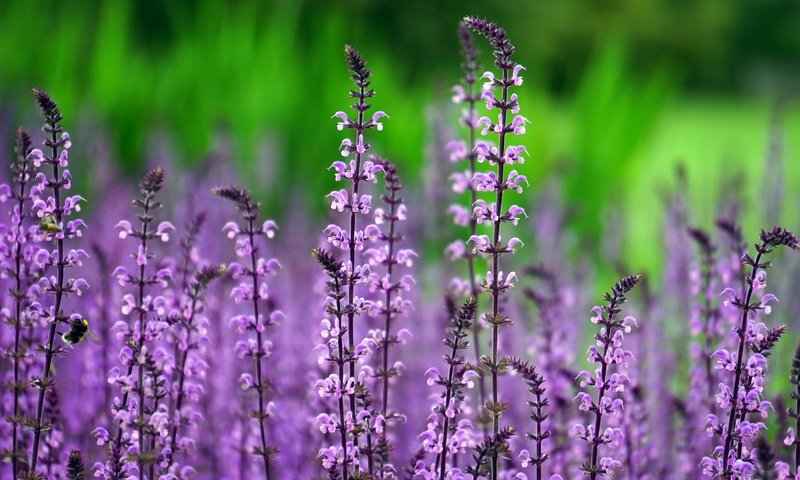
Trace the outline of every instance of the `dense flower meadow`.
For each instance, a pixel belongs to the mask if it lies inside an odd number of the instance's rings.
[[[562,207],[550,198],[526,213],[528,192],[547,189],[519,172],[529,153],[519,139],[529,122],[515,88],[523,83],[526,68],[515,61],[515,46],[502,27],[485,20],[466,16],[458,30],[463,50],[461,82],[453,88],[460,131],[440,134],[439,150],[451,175],[431,175],[437,201],[415,199],[404,190],[400,168],[375,152],[384,126],[391,128],[390,115],[372,105],[381,105],[366,59],[351,45],[344,52],[352,83],[349,107],[332,115],[342,135],[339,160],[320,163],[319,175],[332,175],[337,186],[326,198],[328,225],[315,225],[286,205],[285,226],[264,217],[258,195],[238,185],[227,161],[212,160],[204,171],[172,178],[167,154],[130,189],[102,159],[71,158],[70,122],[45,90],[32,92],[42,116],[41,134],[17,130],[13,157],[0,188],[0,282],[2,289],[0,342],[2,478],[37,479],[454,479],[800,479],[800,347],[793,360],[772,355],[788,330],[771,312],[782,307],[774,292],[791,293],[790,287],[767,283],[767,270],[789,268],[790,251],[800,249],[798,238],[781,226],[743,233],[734,208],[725,209],[711,229],[688,225],[679,191],[668,207],[663,288],[655,290],[650,279],[624,269],[624,253],[605,248],[622,271],[619,280],[594,299],[592,266],[566,255]],[[447,215],[458,233],[440,255],[423,253],[425,236]],[[791,372],[790,391],[770,391],[769,366],[775,361]],[[70,169],[92,172],[94,194],[80,195]],[[683,323],[670,329],[658,320],[666,313]],[[534,264],[518,259],[523,248],[533,249]],[[674,352],[666,340],[679,331]]]

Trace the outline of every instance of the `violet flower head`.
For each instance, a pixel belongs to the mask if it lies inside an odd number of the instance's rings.
[[[724,303],[738,309],[741,313],[741,320],[734,330],[737,340],[737,350],[732,352],[724,348],[718,349],[713,355],[719,369],[728,377],[733,378],[719,384],[719,392],[716,397],[719,410],[728,418],[719,418],[714,412],[708,415],[706,424],[707,433],[721,437],[722,444],[716,447],[710,456],[704,457],[701,464],[704,475],[725,478],[748,476],[755,468],[751,448],[754,440],[766,427],[764,421],[773,405],[762,396],[769,353],[784,332],[784,326],[769,328],[763,321],[763,316],[770,314],[772,309],[770,302],[778,300],[773,294],[765,292],[767,271],[772,265],[763,259],[777,247],[784,246],[798,250],[798,240],[792,233],[780,227],[775,227],[769,231],[761,230],[760,242],[755,244],[756,256],[752,257],[747,253],[742,256],[742,264],[750,269],[746,282],[746,292],[738,293],[732,288],[727,288],[720,294],[726,298]]]
[[[427,430],[418,436],[422,441],[422,450],[435,458],[433,462],[426,462],[424,458],[419,458],[414,467],[414,474],[422,478],[436,479],[459,478],[463,475],[460,469],[452,466],[448,461],[448,455],[455,455],[475,446],[470,434],[471,425],[468,419],[458,419],[464,397],[464,388],[473,388],[478,374],[465,360],[463,351],[467,349],[469,343],[468,337],[474,321],[477,307],[475,297],[470,297],[461,307],[456,309],[450,321],[450,326],[444,343],[448,350],[443,358],[448,370],[444,375],[435,367],[429,368],[426,373],[428,385],[442,388],[441,399],[433,406],[432,411],[427,420]]]
[[[36,183],[33,188],[39,196],[33,201],[33,211],[39,222],[34,231],[34,238],[42,244],[51,244],[52,250],[43,247],[35,257],[44,259],[44,267],[52,270],[54,275],[40,277],[38,286],[53,303],[47,306],[35,301],[30,305],[29,313],[32,317],[44,319],[48,328],[46,343],[38,347],[45,357],[40,377],[34,377],[33,384],[39,390],[35,414],[30,423],[33,433],[32,447],[29,465],[28,476],[35,477],[42,434],[49,426],[43,420],[47,392],[55,382],[51,377],[53,357],[66,354],[69,350],[55,345],[56,332],[59,326],[67,326],[73,321],[78,321],[82,318],[78,312],[65,316],[65,301],[74,294],[80,296],[89,285],[83,278],[67,276],[70,269],[81,266],[86,253],[81,249],[68,249],[66,244],[81,236],[85,226],[82,220],[72,217],[81,210],[82,196],[66,194],[71,188],[71,175],[68,170],[71,139],[61,124],[63,117],[56,103],[42,89],[34,89],[34,94],[44,117],[44,150],[32,149],[30,155],[34,167],[42,169],[35,177]]]
[[[581,371],[578,376],[581,387],[585,389],[576,395],[579,410],[588,412],[592,420],[587,426],[581,423],[573,425],[570,430],[574,437],[587,443],[590,458],[579,468],[592,480],[600,477],[605,478],[622,465],[619,459],[610,456],[600,457],[600,447],[613,447],[618,445],[625,436],[620,428],[608,426],[603,428],[603,416],[621,417],[625,404],[618,393],[624,391],[628,378],[626,374],[616,370],[626,369],[633,356],[630,351],[623,348],[622,344],[626,333],[630,333],[636,325],[636,320],[629,316],[621,318],[622,306],[627,302],[626,294],[642,281],[642,275],[635,274],[624,278],[615,284],[609,293],[604,294],[605,305],[593,307],[592,322],[601,328],[594,338],[597,342],[588,348],[588,362],[598,365],[594,372]],[[592,395],[591,390],[597,390],[596,400]]]
[[[202,416],[196,408],[196,404],[204,392],[201,380],[207,375],[208,365],[205,360],[208,324],[208,319],[203,315],[206,291],[211,283],[225,274],[227,270],[226,265],[209,265],[198,268],[184,289],[180,313],[174,320],[177,331],[175,340],[176,354],[174,375],[175,379],[171,388],[171,395],[174,399],[174,404],[171,408],[171,425],[169,437],[169,457],[165,470],[173,474],[179,473],[178,466],[174,461],[179,452],[188,453],[194,444],[194,438],[185,430],[196,425]],[[183,245],[192,244],[188,239],[198,232],[190,229]]]
[[[229,222],[225,226],[228,238],[235,240],[235,253],[242,261],[230,265],[228,269],[234,279],[240,282],[230,293],[235,303],[249,305],[248,313],[237,315],[231,319],[231,326],[245,338],[237,342],[235,349],[240,358],[249,358],[253,363],[253,370],[242,373],[239,380],[244,392],[257,396],[257,407],[250,414],[258,426],[259,445],[254,448],[252,453],[263,460],[265,480],[270,478],[270,460],[277,452],[276,447],[267,442],[266,422],[274,415],[275,403],[266,401],[270,386],[265,370],[265,360],[271,356],[273,349],[272,342],[264,336],[266,329],[277,326],[284,314],[273,307],[267,281],[269,277],[277,275],[280,265],[276,258],[260,257],[260,239],[273,238],[278,227],[273,220],[259,221],[260,204],[254,200],[246,189],[234,186],[216,187],[212,193],[234,203],[241,216],[240,222]]]
[[[172,320],[168,318],[167,302],[163,294],[172,277],[172,271],[156,260],[155,241],[167,242],[174,227],[167,220],[156,223],[155,213],[163,206],[157,197],[164,185],[165,171],[159,167],[149,171],[139,182],[139,196],[133,200],[138,225],[123,219],[116,224],[119,239],[132,239],[137,246],[130,255],[135,266],[132,273],[123,265],[119,265],[112,274],[121,287],[131,289],[122,297],[121,314],[128,319],[117,321],[113,328],[116,336],[124,342],[119,354],[120,366],[112,368],[108,375],[108,382],[118,389],[122,397],[116,397],[111,406],[112,417],[118,425],[113,436],[104,428],[95,429],[98,445],[109,445],[107,462],[94,464],[95,476],[110,479],[124,478],[137,472],[140,477],[145,475],[145,467],[153,478],[156,463],[160,463],[171,454],[163,445],[167,432],[164,423],[168,420],[167,405],[162,400],[167,397],[165,371],[172,371],[174,361],[162,344]],[[159,452],[156,447],[157,442],[163,447]]]
[[[11,412],[4,419],[11,424],[11,439],[10,450],[3,452],[4,460],[10,460],[12,471],[12,477],[16,478],[22,464],[26,461],[26,453],[21,441],[23,418],[20,401],[27,395],[28,382],[24,374],[25,364],[29,363],[30,346],[22,334],[23,329],[32,327],[27,310],[32,301],[36,299],[40,291],[34,280],[37,274],[35,266],[32,261],[36,248],[32,229],[29,218],[29,205],[32,201],[30,184],[33,178],[33,164],[31,158],[32,142],[27,132],[21,128],[17,131],[14,161],[11,166],[13,181],[12,185],[0,184],[0,202],[12,202],[9,225],[0,225],[4,243],[0,243],[0,276],[11,278],[8,293],[13,300],[13,310],[0,309],[0,321],[13,327],[14,333],[13,347],[1,355],[12,364],[12,377],[8,379],[6,384],[13,393]]]
[[[396,333],[392,331],[393,323],[412,309],[411,302],[402,296],[402,292],[410,290],[415,280],[410,274],[400,275],[397,271],[397,267],[410,268],[417,255],[412,249],[401,248],[404,238],[400,231],[400,222],[406,219],[406,208],[400,195],[402,185],[395,165],[384,159],[374,158],[375,163],[381,166],[384,173],[385,193],[380,196],[386,208],[375,208],[375,224],[380,230],[377,239],[378,246],[368,249],[365,253],[373,270],[369,277],[370,290],[376,292],[382,297],[371,303],[370,315],[383,321],[383,330],[374,332],[381,349],[382,361],[375,375],[381,382],[381,404],[380,413],[387,425],[380,437],[378,444],[381,478],[394,471],[393,466],[388,463],[391,446],[389,442],[389,423],[403,420],[404,416],[400,412],[389,409],[389,390],[394,378],[400,376],[405,367],[400,361],[390,362],[390,348],[399,344],[405,344],[412,335],[407,328],[398,329]],[[384,270],[383,275],[377,273],[377,266]]]
[[[335,412],[319,414],[314,421],[322,434],[327,435],[338,433],[338,444],[327,444],[319,450],[318,456],[330,479],[348,478],[352,467],[358,460],[357,446],[351,438],[354,423],[345,406],[345,397],[355,390],[355,380],[346,380],[346,366],[356,360],[355,354],[344,346],[347,329],[345,325],[345,312],[346,288],[348,277],[344,264],[327,251],[320,249],[312,252],[328,278],[326,282],[326,296],[324,307],[326,315],[321,322],[323,343],[317,346],[316,350],[320,356],[320,363],[329,363],[333,371],[325,378],[318,381],[315,386],[321,398],[336,400]],[[341,468],[341,477],[338,476]]]
[[[520,107],[516,93],[512,93],[512,89],[522,84],[521,72],[525,69],[511,58],[515,50],[504,29],[491,22],[473,17],[465,17],[464,22],[470,29],[485,37],[493,47],[494,65],[500,70],[499,74],[489,71],[482,76],[485,81],[481,96],[488,110],[500,110],[496,121],[482,116],[476,123],[482,127],[481,135],[486,136],[491,132],[497,139],[497,146],[485,141],[477,142],[473,149],[478,163],[488,162],[495,170],[475,173],[470,183],[480,192],[494,192],[494,200],[491,204],[480,198],[473,205],[473,217],[478,224],[489,224],[492,228],[491,237],[484,235],[472,235],[468,241],[473,244],[475,253],[489,257],[491,266],[481,286],[491,295],[491,310],[483,316],[484,321],[490,325],[492,333],[492,355],[481,359],[482,366],[491,373],[492,397],[485,406],[492,419],[492,434],[497,441],[501,428],[501,417],[507,405],[500,401],[498,394],[498,378],[505,365],[499,354],[499,329],[511,323],[509,318],[501,311],[501,295],[515,284],[516,276],[513,271],[505,275],[501,269],[501,257],[514,251],[522,242],[517,238],[512,238],[504,243],[501,234],[502,223],[517,224],[520,219],[527,216],[524,209],[516,204],[505,208],[503,202],[505,194],[510,190],[521,192],[523,182],[527,183],[526,179],[515,170],[506,171],[506,167],[523,162],[525,147],[507,144],[512,136],[523,135],[528,120],[519,114]],[[491,479],[496,480],[499,474],[498,460],[495,455],[492,460]]]
[[[465,167],[459,166],[459,170],[450,175],[453,192],[461,196],[468,193],[467,204],[455,203],[450,206],[448,212],[452,214],[454,223],[459,226],[469,228],[469,237],[477,235],[477,220],[471,213],[472,207],[477,201],[477,189],[472,180],[475,176],[477,155],[475,151],[477,120],[476,104],[481,100],[481,92],[476,92],[477,73],[480,67],[471,31],[463,21],[459,25],[459,37],[462,47],[464,75],[459,84],[453,87],[453,102],[462,106],[459,123],[467,129],[466,139],[449,141],[445,147],[449,150],[451,162],[468,163]],[[457,278],[452,278],[450,288],[453,293],[471,295],[478,299],[480,282],[475,266],[475,253],[468,249],[464,241],[460,239],[452,242],[446,249],[446,254],[453,260],[464,259],[467,269],[467,279]],[[480,322],[473,322],[472,341],[476,363],[481,357]],[[480,406],[486,403],[485,382],[482,375],[479,379],[478,397]]]
[[[325,230],[328,243],[332,246],[347,252],[348,257],[345,266],[347,270],[346,293],[343,310],[346,317],[347,347],[348,355],[357,355],[358,362],[348,357],[346,377],[340,375],[336,380],[345,385],[353,384],[353,388],[348,388],[349,410],[351,421],[360,423],[359,427],[351,431],[354,450],[349,451],[358,455],[360,444],[359,437],[363,430],[365,435],[366,471],[368,475],[374,475],[372,435],[381,435],[376,425],[383,422],[383,418],[364,408],[359,411],[357,397],[366,398],[370,394],[365,380],[375,377],[371,368],[363,364],[366,356],[378,346],[370,336],[357,341],[356,333],[356,319],[362,319],[369,310],[371,303],[363,298],[358,286],[369,282],[370,266],[363,262],[362,256],[367,244],[373,242],[380,233],[380,229],[374,224],[363,224],[358,220],[368,218],[372,205],[372,196],[362,192],[367,182],[377,183],[376,174],[384,168],[373,160],[365,160],[364,155],[371,147],[364,137],[367,130],[374,129],[379,131],[383,129],[382,119],[388,116],[382,111],[376,111],[369,119],[366,112],[372,107],[367,101],[376,94],[370,85],[371,74],[362,55],[348,44],[345,48],[345,56],[355,88],[349,91],[349,96],[355,100],[351,105],[355,118],[342,111],[334,113],[334,117],[338,118],[337,129],[353,130],[352,137],[345,138],[341,144],[341,153],[347,160],[334,162],[331,166],[336,180],[346,182],[349,188],[336,189],[327,196],[331,199],[331,209],[346,213],[347,219],[344,227],[332,223]],[[356,475],[361,471],[361,462],[356,455],[357,460],[352,465]],[[356,364],[360,362],[362,365],[357,375]]]
[[[535,428],[534,432],[529,432],[524,435],[535,443],[535,449],[532,455],[527,449],[521,450],[519,456],[521,468],[533,466],[536,472],[535,480],[543,480],[542,466],[550,456],[543,451],[543,442],[550,437],[550,432],[544,425],[548,417],[547,409],[549,408],[549,403],[544,385],[545,381],[543,376],[537,372],[534,366],[518,358],[511,358],[508,362],[513,370],[524,379],[531,399],[526,402],[530,409],[529,418],[533,421]]]

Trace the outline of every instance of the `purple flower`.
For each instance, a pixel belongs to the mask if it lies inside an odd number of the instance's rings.
[[[380,291],[383,297],[374,301],[370,307],[370,315],[384,321],[384,329],[374,332],[382,352],[382,361],[375,375],[381,382],[381,401],[380,416],[387,422],[404,420],[403,414],[389,410],[389,388],[393,378],[398,377],[404,368],[401,362],[390,364],[389,347],[405,342],[410,333],[407,329],[392,333],[393,322],[413,308],[410,302],[402,296],[403,291],[410,289],[413,279],[410,275],[399,276],[395,266],[411,267],[416,253],[409,249],[400,248],[403,236],[400,232],[399,222],[405,219],[406,211],[400,192],[402,187],[395,165],[383,159],[376,159],[375,167],[384,172],[385,192],[380,198],[386,206],[386,210],[379,208],[375,210],[375,225],[384,226],[377,238],[378,246],[365,251],[372,269],[369,278],[369,289],[374,292]],[[387,428],[380,435],[378,449],[381,453],[379,469],[382,475],[393,472],[394,468],[389,462],[388,454],[391,450]],[[385,270],[383,275],[377,274],[378,266]]]
[[[510,358],[508,362],[515,373],[521,376],[526,383],[531,399],[526,402],[530,410],[529,418],[535,423],[535,431],[526,433],[526,437],[534,442],[535,450],[533,455],[526,449],[521,450],[519,456],[521,467],[535,466],[536,480],[542,480],[543,476],[542,465],[550,456],[543,451],[543,441],[550,437],[550,431],[545,428],[544,423],[548,417],[546,410],[550,404],[545,394],[544,377],[536,371],[535,367],[518,358]]]
[[[12,426],[10,452],[12,478],[16,478],[20,468],[20,463],[25,462],[25,453],[21,441],[21,403],[28,390],[28,382],[23,380],[25,365],[30,362],[29,344],[22,334],[24,328],[32,327],[27,314],[28,307],[36,298],[39,291],[38,285],[34,289],[32,284],[38,270],[31,260],[32,255],[37,248],[32,233],[28,212],[31,196],[30,184],[32,179],[33,166],[31,161],[32,143],[27,132],[21,128],[17,131],[14,163],[11,167],[13,178],[13,185],[0,184],[0,202],[13,202],[10,214],[10,223],[6,225],[0,224],[3,235],[3,242],[0,251],[0,271],[7,272],[13,282],[9,287],[14,299],[13,311],[0,308],[0,320],[14,328],[13,346],[8,355],[11,359],[13,374],[10,384],[13,395],[11,413],[7,418]]]
[[[277,274],[280,265],[276,259],[260,257],[258,240],[262,237],[273,238],[276,224],[270,220],[260,223],[259,216],[260,204],[254,201],[249,192],[243,188],[228,186],[213,189],[215,195],[233,202],[241,216],[241,222],[236,226],[226,225],[230,238],[235,240],[235,253],[242,261],[230,265],[233,279],[241,279],[240,283],[232,289],[231,295],[237,303],[249,303],[250,309],[248,314],[235,316],[231,320],[231,326],[239,332],[243,332],[249,337],[236,343],[236,349],[241,358],[250,358],[254,364],[254,369],[248,381],[241,383],[245,390],[255,394],[258,400],[258,408],[249,414],[256,421],[259,431],[260,444],[252,449],[252,454],[263,459],[265,479],[270,480],[270,460],[277,452],[277,448],[267,444],[266,421],[272,416],[273,404],[265,401],[268,385],[263,361],[271,355],[271,342],[263,337],[266,328],[275,326],[282,314],[274,308],[267,286],[268,278]]]
[[[465,387],[471,388],[475,383],[471,380],[478,375],[467,364],[462,351],[468,347],[468,334],[474,321],[477,304],[474,297],[470,297],[464,305],[454,311],[450,321],[449,335],[444,342],[449,351],[443,358],[448,367],[447,373],[443,376],[434,366],[426,372],[428,386],[437,386],[443,389],[440,398],[434,406],[427,422],[427,430],[418,437],[422,440],[421,450],[434,456],[434,462],[427,464],[423,457],[417,461],[414,470],[415,475],[435,479],[456,478],[461,475],[461,471],[448,465],[448,453],[453,455],[475,446],[470,433],[472,427],[467,418],[457,422],[457,416],[461,411],[461,404],[463,400]]]
[[[626,367],[627,358],[632,358],[632,354],[621,346],[625,333],[630,332],[636,321],[631,317],[620,318],[621,309],[627,299],[625,295],[643,279],[640,275],[632,275],[624,278],[613,286],[610,293],[605,294],[606,304],[593,308],[594,316],[591,321],[601,327],[599,331],[594,337],[597,343],[588,349],[588,362],[598,364],[594,372],[583,371],[578,375],[581,387],[587,390],[578,393],[579,409],[589,413],[592,420],[588,425],[577,423],[571,429],[572,436],[586,442],[589,453],[587,461],[581,466],[581,470],[592,479],[605,476],[622,464],[611,457],[599,457],[599,446],[617,446],[624,437],[623,431],[616,427],[606,427],[603,431],[602,422],[604,416],[621,416],[625,404],[621,397],[614,398],[615,393],[623,392],[628,381],[628,376],[617,371]],[[597,391],[596,399],[592,397],[589,388]]]
[[[518,152],[519,147],[508,145],[512,135],[524,134],[524,118],[514,115],[519,109],[518,96],[511,94],[511,88],[522,82],[518,74],[521,68],[512,58],[515,48],[507,37],[504,29],[491,22],[473,17],[465,17],[464,22],[468,28],[485,37],[494,48],[495,66],[500,69],[500,75],[487,71],[483,77],[488,79],[482,89],[492,93],[484,96],[488,109],[499,109],[497,124],[487,117],[479,118],[475,126],[483,126],[482,135],[486,136],[490,130],[496,134],[498,148],[494,149],[486,143],[476,143],[473,149],[478,161],[488,160],[491,165],[496,167],[494,184],[495,198],[492,204],[480,199],[473,202],[473,217],[478,224],[489,223],[492,227],[491,243],[488,239],[476,243],[475,253],[490,257],[490,268],[482,285],[491,297],[491,310],[482,317],[492,328],[492,356],[480,358],[482,366],[491,372],[492,386],[492,402],[485,402],[492,418],[492,433],[496,440],[501,430],[501,420],[504,408],[498,397],[498,377],[504,365],[498,356],[499,329],[510,324],[510,319],[505,316],[501,308],[501,295],[513,285],[514,272],[510,272],[504,277],[501,268],[501,256],[513,252],[513,246],[502,242],[501,227],[503,223],[517,224],[519,218],[525,216],[524,210],[515,205],[507,209],[503,207],[504,194],[511,190],[520,191],[519,185],[512,181],[518,174],[515,170],[507,171],[506,166],[522,160]],[[496,480],[499,473],[497,451],[491,451],[491,479]],[[470,240],[479,238],[472,233]],[[479,183],[487,177],[479,177]]]
[[[163,221],[154,229],[155,213],[162,205],[156,198],[164,186],[165,172],[159,167],[148,172],[139,182],[140,196],[133,201],[139,222],[135,230],[128,221],[120,221],[117,226],[123,234],[119,235],[121,239],[132,238],[136,243],[135,251],[131,255],[136,266],[133,274],[122,264],[113,273],[121,286],[133,287],[134,293],[124,295],[120,313],[129,320],[116,322],[115,328],[124,341],[119,357],[121,365],[110,372],[108,381],[119,389],[122,396],[115,399],[111,406],[112,415],[117,424],[116,434],[102,441],[110,445],[106,464],[95,464],[95,475],[108,479],[124,478],[125,472],[137,471],[142,476],[146,468],[152,478],[155,471],[155,464],[160,458],[169,453],[166,447],[157,453],[157,442],[162,444],[167,435],[161,420],[166,417],[166,405],[162,401],[167,395],[165,373],[173,369],[174,359],[168,355],[160,343],[168,326],[163,289],[167,280],[171,278],[171,271],[156,263],[153,241],[165,241],[164,231],[172,226]]]
[[[178,474],[181,466],[174,460],[180,452],[188,456],[190,448],[195,442],[187,430],[196,425],[201,416],[195,405],[204,391],[202,380],[207,375],[208,365],[206,361],[208,321],[204,314],[207,289],[212,282],[226,273],[226,265],[198,265],[198,260],[193,254],[200,229],[205,219],[205,213],[200,213],[190,222],[185,236],[181,241],[181,265],[177,271],[181,276],[181,286],[180,313],[175,319],[175,327],[171,340],[174,344],[175,372],[173,376],[173,384],[170,389],[171,403],[170,415],[169,452],[163,471]]]
[[[46,264],[56,272],[55,278],[40,283],[40,287],[52,300],[52,306],[46,306],[34,301],[30,306],[31,315],[46,319],[48,326],[47,341],[40,347],[45,357],[41,375],[35,382],[39,391],[33,427],[32,451],[29,464],[29,475],[36,473],[42,433],[47,425],[43,420],[47,390],[52,387],[51,370],[53,356],[65,354],[66,350],[54,344],[58,326],[70,325],[70,317],[64,315],[64,301],[74,293],[79,294],[86,281],[80,278],[67,276],[68,269],[81,266],[82,251],[65,249],[65,241],[70,241],[82,235],[83,222],[77,219],[68,220],[72,213],[80,210],[79,203],[83,199],[79,195],[69,196],[65,192],[71,188],[71,177],[68,169],[68,152],[72,144],[70,137],[61,124],[63,117],[57,105],[43,90],[34,89],[34,93],[45,120],[44,130],[46,137],[43,143],[45,150],[33,149],[29,154],[36,168],[44,166],[43,170],[36,175],[36,184],[33,188],[39,195],[48,190],[52,193],[45,200],[37,196],[33,202],[33,212],[40,220],[34,231],[34,238],[43,244],[52,243],[53,250],[42,249],[48,254]]]
[[[322,449],[329,454],[319,456],[324,466],[332,473],[341,467],[342,477],[347,478],[350,465],[354,474],[361,472],[361,455],[366,459],[366,471],[370,475],[375,473],[374,458],[377,451],[372,435],[385,438],[377,418],[384,418],[379,412],[372,409],[372,400],[368,384],[363,380],[375,375],[371,368],[365,365],[366,358],[389,335],[388,331],[378,336],[378,339],[368,337],[358,341],[356,339],[356,319],[362,319],[366,313],[389,309],[393,311],[397,307],[385,299],[382,306],[359,296],[359,286],[367,283],[374,292],[387,282],[371,273],[371,264],[362,262],[364,253],[377,265],[383,263],[382,258],[395,257],[394,246],[385,249],[367,247],[380,238],[385,241],[388,237],[376,224],[359,222],[370,214],[372,208],[372,195],[363,192],[368,183],[377,183],[377,174],[385,172],[386,164],[375,158],[366,159],[364,156],[371,148],[364,135],[371,128],[379,131],[384,128],[380,119],[388,117],[385,112],[377,111],[369,118],[368,110],[372,107],[367,101],[375,94],[370,87],[371,73],[359,52],[349,45],[345,47],[345,56],[355,88],[349,95],[356,100],[352,105],[354,118],[351,118],[346,112],[338,112],[333,115],[341,121],[337,123],[337,130],[353,130],[352,137],[344,138],[341,144],[341,155],[349,160],[333,162],[331,166],[337,181],[346,181],[347,187],[332,191],[328,197],[331,199],[331,209],[346,214],[345,227],[331,223],[325,230],[329,244],[348,253],[348,261],[343,264],[345,271],[344,285],[329,282],[329,296],[333,287],[342,288],[345,297],[338,299],[339,305],[326,308],[331,317],[322,323],[326,331],[322,333],[330,340],[316,351],[327,352],[326,360],[337,368],[331,375],[337,375],[338,385],[349,385],[355,381],[354,387],[345,393],[348,398],[349,408],[346,416],[343,411],[338,411],[342,441],[338,447],[329,446]],[[326,253],[317,255],[317,258],[330,278],[340,275],[331,270],[335,258]],[[347,332],[347,345],[342,345],[341,332]],[[335,395],[339,403],[343,392],[339,386]],[[397,257],[387,261],[394,263],[400,261],[400,251],[396,252]],[[376,221],[384,222],[388,220],[379,214],[376,216]],[[381,455],[379,468],[385,464],[385,455]],[[363,431],[365,445],[361,445],[360,436]],[[346,316],[346,326],[339,322]],[[341,454],[331,455],[335,448]],[[388,173],[387,182],[395,173]],[[405,213],[399,209],[396,213],[399,216]],[[357,376],[356,367],[360,365],[360,371]],[[359,427],[348,429],[349,424]]]
[[[741,298],[732,288],[726,288],[723,294],[727,296],[729,304],[740,310],[741,319],[735,331],[738,340],[736,353],[723,348],[714,353],[718,368],[724,371],[727,377],[732,376],[732,389],[727,383],[720,383],[717,401],[720,410],[726,413],[727,419],[723,422],[713,413],[708,415],[707,432],[722,438],[722,445],[716,447],[711,455],[702,459],[703,473],[708,476],[749,476],[754,468],[749,450],[758,433],[766,428],[762,421],[752,422],[751,418],[765,419],[772,405],[762,398],[767,362],[766,358],[785,330],[783,326],[769,328],[761,321],[762,315],[767,313],[767,302],[774,299],[774,295],[763,293],[766,283],[766,271],[772,264],[762,259],[776,247],[785,245],[797,251],[799,245],[796,237],[784,228],[776,227],[769,231],[761,230],[760,242],[755,245],[756,253],[755,259],[745,252],[742,258],[743,265],[750,267],[750,273],[746,280],[747,289]]]

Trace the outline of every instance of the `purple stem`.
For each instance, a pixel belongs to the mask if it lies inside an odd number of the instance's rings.
[[[738,394],[741,381],[745,342],[745,334],[747,326],[748,314],[750,310],[750,304],[754,288],[755,280],[762,256],[767,246],[766,243],[762,243],[757,249],[758,253],[754,261],[751,265],[751,274],[748,283],[748,288],[744,303],[738,307],[742,310],[740,326],[737,331],[738,337],[738,353],[735,374],[734,386],[732,394],[732,403],[730,411],[722,459],[723,478],[730,478],[731,473],[727,466],[729,457],[734,439],[732,434],[735,424],[737,412]]]
[[[48,334],[48,340],[44,349],[45,361],[39,383],[39,391],[36,410],[36,416],[33,425],[34,434],[29,472],[30,476],[35,475],[42,429],[42,420],[46,391],[49,387],[51,382],[50,375],[54,350],[54,343],[57,325],[61,318],[61,306],[63,297],[64,277],[64,240],[56,235],[57,255],[57,262],[56,267],[57,275],[53,311],[53,315]],[[45,143],[51,148],[51,155],[48,160],[52,167],[53,176],[48,182],[51,186],[56,207],[54,213],[57,226],[62,224],[63,208],[60,199],[60,191],[62,184],[58,159],[58,147],[59,143],[57,135],[61,129],[55,120],[56,116],[48,116],[47,125],[50,135],[50,141]]]
[[[24,295],[22,291],[22,273],[21,273],[23,254],[21,239],[23,232],[23,221],[25,217],[26,188],[29,174],[27,160],[30,148],[30,140],[21,128],[18,132],[18,162],[19,169],[18,184],[19,188],[17,196],[18,204],[17,224],[12,227],[16,229],[16,240],[14,244],[14,255],[15,267],[14,274],[15,290],[9,294],[15,298],[13,372],[14,392],[12,422],[12,450],[11,454],[12,472],[12,478],[17,478],[18,468],[18,454],[19,442],[18,431],[19,409],[19,398],[22,387],[20,380],[20,346],[22,306]]]
[[[608,387],[606,379],[607,375],[608,365],[605,360],[612,341],[614,331],[614,325],[613,321],[614,313],[617,308],[617,296],[614,295],[609,304],[608,313],[607,326],[605,334],[602,336],[603,348],[603,353],[599,360],[601,364],[601,386],[599,389],[598,399],[596,403],[594,430],[596,439],[600,435],[600,431],[602,419],[602,414],[599,410],[606,391]],[[590,479],[595,480],[597,476],[598,451],[599,443],[595,441],[592,445],[590,459]]]
[[[253,310],[256,323],[256,336],[258,352],[255,358],[256,368],[256,378],[258,395],[259,411],[259,427],[260,439],[265,471],[265,479],[270,480],[269,453],[267,449],[266,434],[264,422],[265,417],[264,390],[261,359],[265,356],[262,345],[262,330],[259,312],[258,297],[259,287],[257,270],[256,247],[254,239],[254,215],[248,216],[248,236],[250,244],[251,275],[253,288]]]

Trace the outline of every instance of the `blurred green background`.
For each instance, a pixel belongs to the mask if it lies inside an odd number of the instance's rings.
[[[179,0],[55,1],[0,2],[0,98],[4,113],[20,124],[33,115],[29,87],[42,86],[58,100],[69,119],[90,118],[109,139],[122,170],[132,176],[144,170],[148,142],[155,134],[169,139],[178,162],[186,168],[203,164],[220,134],[232,139],[238,171],[254,186],[259,185],[269,213],[279,217],[291,201],[323,214],[323,196],[333,181],[323,170],[336,158],[340,137],[329,116],[347,106],[348,77],[341,54],[344,43],[353,43],[364,53],[374,71],[375,105],[392,116],[372,145],[399,164],[410,185],[420,187],[433,159],[426,158],[426,146],[435,141],[429,112],[449,108],[450,86],[458,80],[460,60],[456,29],[463,14],[483,15],[505,26],[528,73],[520,97],[524,113],[532,122],[525,140],[531,157],[524,167],[533,185],[529,198],[537,198],[537,187],[551,180],[558,183],[569,209],[569,223],[585,244],[598,250],[606,218],[614,212],[624,218],[622,239],[628,263],[655,270],[660,264],[663,197],[675,183],[676,165],[685,165],[693,222],[710,227],[720,197],[733,193],[744,198],[747,233],[761,226],[763,172],[770,136],[783,141],[779,181],[785,183],[784,220],[796,226],[800,118],[793,98],[800,76],[800,3],[795,0],[647,0],[475,1],[407,0],[402,2],[369,0],[197,1]],[[785,106],[774,116],[776,104]]]

